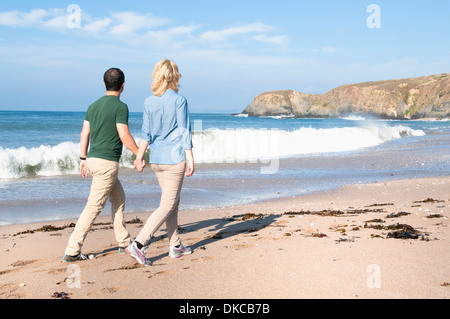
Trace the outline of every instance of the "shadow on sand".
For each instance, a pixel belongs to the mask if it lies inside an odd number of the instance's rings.
[[[193,252],[197,249],[205,249],[208,244],[221,240],[226,239],[241,233],[252,233],[260,230],[274,223],[282,215],[245,214],[241,215],[235,215],[230,218],[215,218],[182,225],[182,227],[179,226],[179,231],[180,235],[194,232],[198,232],[203,229],[207,233],[205,238],[189,245]],[[167,253],[156,256],[151,256],[150,259],[153,262],[167,256]],[[150,248],[153,243],[166,237],[165,235],[150,239]]]

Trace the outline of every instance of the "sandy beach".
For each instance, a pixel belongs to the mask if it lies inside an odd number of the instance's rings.
[[[119,255],[108,215],[100,216],[86,240],[82,253],[95,254],[95,259],[74,263],[63,263],[61,259],[75,220],[4,226],[0,228],[0,299],[48,299],[59,298],[82,299],[155,299],[208,299],[212,298],[275,299],[325,298],[329,299],[450,298],[450,259],[448,218],[450,214],[450,176],[432,178],[412,179],[346,186],[337,190],[274,200],[247,205],[179,212],[182,243],[193,247],[193,254],[177,259],[169,258],[164,226],[153,239],[147,254],[153,263],[151,267],[142,267],[126,254]],[[132,237],[136,236],[149,213],[127,214],[128,228]]]

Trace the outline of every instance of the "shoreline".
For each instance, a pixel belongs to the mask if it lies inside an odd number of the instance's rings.
[[[326,196],[330,193],[337,192],[348,187],[355,187],[365,185],[380,184],[399,181],[427,180],[444,179],[450,179],[450,175],[439,175],[437,176],[417,177],[409,178],[379,179],[372,181],[361,182],[353,184],[352,183],[333,186],[329,188],[310,191],[302,194],[274,196],[275,197],[258,199],[249,203],[237,203],[221,205],[205,205],[204,207],[196,208],[182,208],[180,205],[180,210],[189,213],[193,213],[218,209],[223,210],[234,210],[234,208],[241,209],[242,207],[257,206],[268,204],[285,204],[293,199],[305,199],[311,197],[319,197]],[[3,228],[28,227],[36,226],[38,228],[48,225],[56,224],[56,227],[61,227],[71,223],[75,223],[78,219],[79,215],[74,217],[28,222],[21,222],[2,225],[0,223],[0,234]],[[129,218],[131,220],[133,219],[132,215],[140,216],[144,215],[148,216],[151,209],[128,212],[125,208],[125,219]],[[96,220],[109,220],[111,215],[109,211],[103,211],[97,218]],[[88,198],[83,199],[82,208],[78,210],[81,215],[81,213],[87,199]]]
[[[335,155],[327,157],[318,157],[286,158],[280,159],[283,173],[280,177],[273,177],[273,183],[278,186],[278,190],[271,190],[272,186],[266,181],[262,184],[250,176],[232,177],[224,181],[219,178],[208,177],[207,182],[213,185],[213,199],[199,206],[192,204],[197,201],[204,202],[204,193],[195,192],[203,187],[204,181],[198,178],[185,179],[182,196],[181,210],[188,211],[206,210],[212,208],[218,208],[225,209],[229,207],[242,206],[288,199],[292,197],[302,197],[324,192],[325,193],[351,185],[360,185],[408,179],[444,178],[449,176],[442,175],[443,168],[426,173],[417,171],[415,176],[409,173],[403,174],[401,170],[397,170],[398,165],[411,166],[426,163],[428,159],[424,158],[419,161],[412,158],[402,164],[404,158],[400,157],[396,158],[384,152],[375,150],[375,156],[358,152],[349,156],[343,155]],[[76,188],[87,193],[83,198],[68,199],[58,198],[51,202],[46,200],[23,203],[18,201],[16,206],[8,204],[0,208],[8,214],[15,214],[22,217],[6,224],[0,224],[0,228],[17,225],[58,223],[66,221],[76,222],[85,205],[89,190],[89,180],[81,180],[78,175],[70,176],[72,182],[77,183]],[[132,190],[126,189],[128,206],[133,207],[126,209],[126,215],[146,213],[157,208],[160,194],[160,188],[152,189],[151,198],[141,193],[135,194],[136,187]],[[283,170],[297,169],[302,172],[314,171],[319,167],[328,167],[342,173],[327,177],[321,176],[319,180],[313,181],[309,180],[310,175],[306,176],[306,183],[297,176],[290,177]],[[352,173],[346,162],[350,162],[354,169],[365,169],[366,161],[370,161],[371,169],[382,169],[381,174],[374,175],[369,172],[365,175],[356,174],[351,179]],[[61,218],[51,214],[46,217],[28,222],[23,220],[29,210],[33,210],[37,213],[62,211]],[[223,163],[215,164],[203,164],[202,171],[223,170],[230,164]],[[258,171],[266,164],[256,163],[244,163],[237,169]],[[229,200],[224,198],[231,194],[222,195],[222,187],[233,183],[237,186]],[[153,171],[147,171],[145,175],[140,172],[139,179],[156,183]],[[126,178],[135,178],[133,170],[125,169],[120,177],[122,184]],[[98,218],[110,215],[108,202],[104,210]],[[72,217],[64,216],[67,212],[71,212]],[[247,194],[242,197],[237,197],[236,194]],[[217,196],[218,204],[212,202]],[[389,156],[389,160],[383,159],[383,157]],[[147,201],[144,205],[142,198]],[[134,203],[137,199],[139,204]]]
[[[55,292],[65,292],[70,299],[137,299],[181,299],[238,298],[247,299],[374,298],[450,298],[450,265],[448,218],[450,214],[450,176],[437,177],[396,180],[367,184],[347,185],[335,190],[282,198],[250,204],[194,210],[181,210],[179,216],[180,236],[184,244],[193,247],[193,254],[177,259],[167,257],[168,247],[164,224],[155,235],[147,254],[154,264],[150,267],[140,267],[130,256],[118,254],[113,232],[108,223],[111,216],[99,216],[83,247],[83,253],[93,253],[96,259],[75,263],[60,262],[71,231],[72,227],[51,231],[31,231],[50,224],[58,228],[77,220],[71,219],[58,221],[0,226],[0,249],[2,256],[0,263],[0,299],[52,299]],[[412,227],[400,231],[406,234],[417,232],[417,236],[392,237],[396,230],[387,227],[398,224]],[[126,213],[126,221],[137,219],[146,222],[149,213]],[[136,236],[143,223],[127,223],[132,238]]]

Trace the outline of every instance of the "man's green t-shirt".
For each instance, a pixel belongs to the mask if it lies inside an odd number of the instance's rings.
[[[122,153],[123,144],[119,136],[116,126],[117,123],[128,125],[128,119],[129,113],[127,105],[121,101],[117,96],[111,95],[102,97],[89,106],[85,118],[90,124],[90,148],[87,157],[94,157],[118,162]]]

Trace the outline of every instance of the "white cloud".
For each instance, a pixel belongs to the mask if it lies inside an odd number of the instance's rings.
[[[289,41],[289,38],[286,36],[273,36],[259,35],[253,37],[255,40],[266,43],[280,45],[287,45]]]
[[[143,29],[149,29],[167,24],[169,21],[168,19],[160,18],[155,18],[148,14],[142,15],[132,12],[121,12],[112,15],[112,17],[120,23],[111,28],[111,33],[117,35],[134,35],[136,31]]]
[[[42,25],[47,27],[58,28],[67,28],[67,18],[65,14],[63,12],[62,16],[61,14],[55,14],[55,17],[45,21],[42,21]]]
[[[83,11],[81,18],[81,31],[103,37],[107,35],[118,37],[120,40],[137,45],[161,45],[173,47],[189,46],[190,50],[198,46],[221,47],[223,48],[234,44],[242,38],[235,38],[242,35],[259,42],[274,45],[286,45],[289,40],[287,36],[281,35],[270,36],[267,33],[277,28],[260,22],[234,26],[217,30],[204,30],[199,33],[200,25],[173,25],[172,20],[162,17],[156,17],[150,14],[127,11],[117,12],[101,17],[94,17]],[[61,8],[47,9],[34,9],[28,12],[14,11],[0,12],[0,26],[42,28],[50,28],[56,30],[68,30],[68,20],[70,16],[66,9]]]
[[[29,13],[25,12],[13,11],[4,12],[0,13],[0,25],[6,26],[17,27],[15,26],[23,27],[27,27],[36,23],[40,22],[45,17],[49,15],[48,11],[41,9],[33,9]]]
[[[252,61],[259,60],[258,55],[244,53],[244,49],[240,44],[251,46],[253,40],[267,45],[286,46],[290,40],[287,36],[269,34],[278,28],[260,22],[252,23],[214,30],[208,30],[200,24],[178,25],[169,19],[154,16],[150,14],[125,11],[112,13],[101,16],[93,16],[83,10],[81,17],[81,27],[78,32],[73,32],[67,26],[67,20],[70,16],[65,9],[37,9],[29,12],[21,12],[17,11],[0,13],[0,25],[16,26],[21,25],[34,28],[43,28],[56,31],[66,30],[72,42],[80,41],[80,45],[76,50],[72,47],[62,51],[57,42],[52,45],[47,44],[48,50],[34,48],[38,51],[29,54],[34,58],[26,60],[37,64],[41,60],[49,64],[53,61],[63,64],[63,60],[57,58],[49,59],[44,57],[54,48],[58,52],[63,52],[69,56],[72,51],[76,53],[71,60],[78,60],[82,63],[89,63],[98,59],[111,58],[106,50],[100,49],[104,45],[108,45],[109,51],[115,51],[114,59],[127,62],[132,61],[147,61],[150,57],[170,56],[185,60],[187,55],[193,61],[199,61],[211,55],[228,65],[247,63],[251,65]],[[86,50],[89,44],[84,41],[90,37],[96,37],[95,49]],[[266,62],[272,58],[279,63],[279,58],[269,56],[262,59]],[[124,42],[128,51],[125,55],[122,47]],[[236,48],[232,50],[224,49],[231,47]],[[243,63],[236,63],[239,59]]]
[[[151,30],[146,33],[147,36],[158,38],[165,37],[170,38],[174,36],[181,35],[186,35],[190,34],[197,29],[198,29],[198,26],[190,25],[188,26],[182,26],[170,28],[166,30],[159,30],[155,31]]]
[[[166,44],[170,42],[174,45],[177,45],[179,42],[174,43],[174,38],[181,36],[187,37],[191,35],[193,32],[199,28],[199,26],[192,25],[183,26],[173,27],[166,30],[149,30],[145,35],[145,40],[150,40],[154,44],[161,45]]]
[[[228,37],[243,34],[259,32],[259,33],[264,32],[270,31],[274,29],[274,27],[261,23],[254,23],[250,24],[241,26],[232,27],[216,31],[208,31],[203,33],[200,38],[204,40],[220,42],[226,41]]]
[[[62,28],[67,28],[67,16],[65,10],[56,8],[47,10],[41,9],[34,9],[29,12],[9,11],[0,13],[0,25],[12,27],[39,27]]]
[[[104,19],[96,20],[87,24],[83,27],[84,30],[94,32],[100,32],[105,31],[112,21],[110,18],[102,18]]]
[[[333,53],[337,52],[337,49],[333,47],[322,47],[321,50],[323,53]]]

